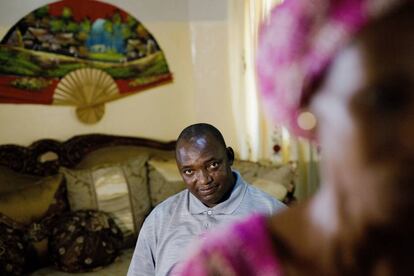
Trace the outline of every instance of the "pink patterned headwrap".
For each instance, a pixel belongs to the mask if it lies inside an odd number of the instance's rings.
[[[258,77],[263,102],[268,113],[275,122],[287,126],[290,131],[303,137],[312,138],[312,133],[299,127],[297,120],[300,113],[300,105],[309,95],[309,88],[322,77],[328,66],[340,49],[346,45],[352,37],[372,20],[386,13],[404,1],[400,0],[285,0],[284,3],[274,8],[268,20],[263,23],[259,39],[259,46],[257,60]]]

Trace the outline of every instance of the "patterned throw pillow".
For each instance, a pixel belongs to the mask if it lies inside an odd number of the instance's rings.
[[[122,163],[104,164],[88,169],[73,169],[61,168],[61,171],[65,176],[67,182],[68,198],[70,206],[72,211],[90,209],[103,211],[110,214],[122,231],[125,239],[124,247],[128,247],[133,246],[142,224],[145,217],[149,212],[151,207],[147,182],[147,175],[146,162],[149,156],[143,155],[126,161]]]
[[[24,240],[24,235],[22,230],[12,221],[6,217],[0,215],[0,275],[23,275],[26,263],[26,259],[25,255],[26,251],[26,244]]]
[[[118,255],[122,246],[123,238],[121,230],[111,218],[106,213],[93,210],[81,210],[66,214],[58,219],[51,236],[49,240],[49,252],[55,267],[66,272],[84,272],[97,270],[113,262]]]

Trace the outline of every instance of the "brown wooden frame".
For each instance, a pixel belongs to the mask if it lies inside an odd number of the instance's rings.
[[[50,139],[43,139],[36,141],[27,147],[13,144],[0,145],[0,165],[7,167],[21,173],[43,176],[56,174],[61,166],[72,168],[77,164],[88,154],[98,149],[113,146],[139,146],[153,148],[161,150],[171,151],[175,149],[175,141],[164,142],[145,138],[99,134],[87,134],[75,136],[66,141],[61,141]],[[40,157],[44,154],[50,152],[56,154],[56,159],[48,161],[41,161]]]

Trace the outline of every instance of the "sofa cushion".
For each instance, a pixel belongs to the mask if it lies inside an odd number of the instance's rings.
[[[48,236],[51,227],[53,226],[54,218],[69,210],[66,195],[66,188],[62,175],[54,175],[56,176],[45,177],[31,185],[27,185],[17,190],[0,195],[0,214],[7,218],[15,224],[24,228],[26,237],[30,243],[31,253],[29,260],[29,268],[35,268],[47,264],[48,260],[47,256]]]
[[[17,190],[1,194],[0,195],[0,213],[1,213],[18,222],[25,225],[28,225],[35,221],[37,221],[44,217],[48,211],[50,212],[61,211],[66,208],[64,198],[57,198],[59,189],[64,185],[62,182],[62,175],[57,175],[43,178],[36,182]]]
[[[123,239],[122,232],[113,220],[106,213],[94,210],[81,210],[74,212],[68,213],[58,219],[50,237],[49,244],[49,250],[54,266],[59,269],[68,272],[84,272],[99,269],[113,262],[118,255],[122,246]]]
[[[234,160],[233,169],[237,170],[247,182],[266,192],[276,198],[286,203],[291,203],[295,186],[296,174],[294,168],[289,164],[276,165],[270,164],[265,164],[242,160]]]
[[[24,174],[14,171],[13,170],[9,168],[4,166],[0,166],[0,194],[2,194],[10,192],[21,189],[27,186],[31,186],[36,182],[42,179],[42,178],[43,177]]]
[[[149,213],[151,206],[147,181],[147,177],[146,162],[148,158],[145,154],[123,162],[117,163],[104,164],[86,169],[75,169],[61,168],[60,170],[65,176],[67,182],[68,196],[69,203],[72,211],[91,209],[104,211],[110,214],[121,229],[125,238],[125,247],[132,246],[136,238],[145,217]]]
[[[265,192],[275,198],[281,201],[286,197],[287,193],[288,192],[286,187],[280,183],[265,179],[259,178],[255,180],[254,180],[252,184],[254,186]]]
[[[150,194],[152,206],[155,206],[169,197],[185,189],[186,186],[182,179],[177,168],[175,159],[170,158],[166,159],[158,158],[152,158],[148,163],[148,174]]]
[[[82,273],[76,273],[76,276],[110,276],[127,275],[128,269],[134,252],[134,248],[130,248],[121,251],[120,255],[116,258],[114,262],[107,266],[103,269],[95,271]],[[65,272],[57,270],[53,266],[49,266],[38,270],[31,274],[31,276],[67,276],[72,275]]]
[[[295,176],[293,170],[289,164],[280,165],[264,164],[257,162],[248,161],[244,160],[235,160],[233,164],[232,168],[240,172],[240,173],[247,182],[252,183],[258,178],[265,179],[277,182],[283,185],[287,185],[293,181]]]

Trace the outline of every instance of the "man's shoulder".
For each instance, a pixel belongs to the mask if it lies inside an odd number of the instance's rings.
[[[154,216],[162,214],[170,213],[171,211],[176,209],[179,205],[183,203],[187,194],[187,189],[186,189],[182,191],[169,197],[160,203],[156,206],[154,208],[151,212],[149,216]]]

